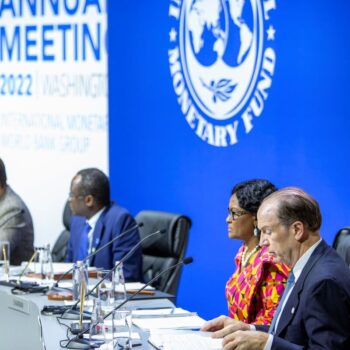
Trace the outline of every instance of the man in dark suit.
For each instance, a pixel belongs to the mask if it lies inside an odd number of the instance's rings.
[[[70,191],[69,201],[73,214],[70,227],[71,236],[68,245],[66,261],[73,262],[84,259],[87,255],[92,253],[106,243],[126,230],[136,225],[135,221],[126,209],[113,202],[110,201],[110,190],[109,181],[106,175],[101,171],[95,168],[89,168],[79,171],[72,180]],[[140,240],[138,229],[136,228],[120,239],[116,239],[113,243],[91,258],[89,262],[91,266],[101,267],[105,269],[110,269],[114,266],[115,262],[121,260]],[[124,274],[126,281],[138,281],[142,280],[142,263],[141,246],[123,263]]]
[[[23,201],[11,188],[7,183],[7,179],[5,166],[2,160],[0,158],[0,240],[7,240],[10,244],[10,265],[20,265],[22,261],[28,261],[32,255],[34,250],[33,246],[34,234],[33,225],[31,215],[27,207]]]
[[[321,216],[318,204],[310,195],[297,188],[286,188],[270,195],[263,202],[258,212],[258,226],[261,232],[260,243],[268,247],[270,253],[277,262],[287,262],[292,268],[286,288],[270,327],[249,325],[222,316],[205,324],[203,330],[214,331],[214,337],[224,337],[224,349],[248,350],[301,350],[307,349],[350,350],[350,271],[338,254],[323,241],[320,236]]]

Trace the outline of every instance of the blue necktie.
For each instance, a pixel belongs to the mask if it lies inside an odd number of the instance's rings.
[[[89,245],[88,235],[91,229],[91,227],[88,222],[86,222],[81,236],[79,248],[76,260],[78,261],[82,261],[83,260],[87,257],[88,253],[88,249]]]
[[[270,334],[274,334],[275,326],[276,326],[276,322],[281,311],[282,311],[282,307],[285,300],[288,294],[288,293],[293,286],[295,281],[295,277],[292,271],[291,271],[288,277],[285,290],[284,291],[278,307],[275,313],[270,326],[268,333]]]

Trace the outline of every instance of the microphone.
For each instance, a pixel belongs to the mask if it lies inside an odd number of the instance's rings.
[[[124,231],[117,236],[113,238],[105,244],[92,253],[87,256],[87,257],[83,259],[83,262],[85,262],[111,244],[118,239],[122,238],[130,232],[137,228],[141,227],[144,225],[141,221],[140,223],[136,224],[130,228]],[[70,307],[72,306],[62,305],[45,305],[41,311],[42,314],[47,315],[61,315],[65,312],[73,308]],[[73,266],[59,277],[55,284],[51,289],[52,290],[59,287],[58,286],[59,282],[66,276],[73,271],[74,267],[74,263]],[[86,318],[89,318],[89,315],[85,315]]]
[[[155,277],[153,278],[148,282],[141,288],[120,304],[117,306],[111,311],[104,316],[104,320],[105,319],[109,316],[115,311],[122,307],[128,302],[132,300],[146,288],[161,277],[161,276],[174,269],[181,265],[185,265],[189,264],[193,262],[193,258],[191,257],[186,257],[177,263],[158,273],[157,273]]]
[[[19,294],[20,295],[24,293],[43,293],[47,292],[48,288],[48,286],[42,286],[40,285],[36,282],[22,282],[21,280],[25,272],[35,258],[39,251],[35,251],[21,272],[17,281],[15,280],[4,281],[0,281],[0,285],[4,285],[7,286],[12,287],[11,293],[15,294]]]
[[[5,282],[10,286],[16,286],[21,285],[21,280],[25,272],[28,268],[32,262],[35,258],[38,253],[38,251],[35,251],[25,266],[21,272],[17,281],[13,280],[9,280]],[[6,253],[5,250],[3,248],[3,253],[5,252],[5,256],[4,254],[2,254],[6,257]],[[34,285],[33,283],[32,285]]]
[[[193,257],[186,257],[177,263],[160,272],[153,278],[142,287],[123,302],[117,306],[113,308],[110,312],[106,314],[103,318],[104,319],[108,318],[114,312],[124,306],[128,302],[132,300],[146,288],[163,275],[171,270],[175,269],[181,265],[185,265],[189,264],[193,262]],[[83,335],[87,333],[90,329],[85,329],[71,339],[66,341],[65,345],[63,347],[70,349],[90,349],[90,344],[88,339],[83,338]],[[97,341],[92,341],[94,345]],[[59,343],[64,342],[63,340]]]
[[[96,284],[94,286],[85,296],[85,298],[86,298],[94,292],[113,272],[133,254],[136,249],[138,249],[141,244],[146,240],[147,240],[152,237],[159,234],[163,234],[167,231],[165,229],[161,229],[154,232],[146,236],[135,245],[113,268]],[[78,312],[74,310],[77,306],[81,300],[80,297],[71,307],[63,312],[61,318],[66,319],[76,319],[77,315],[79,315],[79,313]],[[71,312],[72,312],[71,316],[69,316],[70,311]]]
[[[25,272],[36,257],[38,253],[38,251],[36,250],[31,257],[27,263],[24,268],[21,272],[18,279],[18,284],[20,284],[21,280],[21,279],[23,276]]]
[[[115,241],[123,237],[129,233],[130,232],[137,228],[139,228],[143,226],[143,223],[141,222],[124,231],[120,234],[116,236],[109,241],[98,249],[83,259],[83,262],[85,262],[89,260],[92,257],[97,254],[105,248],[110,245]],[[74,263],[73,266],[73,267],[68,270],[59,277],[55,284],[55,287],[58,287],[59,282],[66,276],[73,271],[74,267]]]

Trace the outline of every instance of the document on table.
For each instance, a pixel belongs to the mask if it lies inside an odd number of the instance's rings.
[[[126,289],[127,291],[132,290],[136,290],[136,291],[140,289],[145,286],[145,284],[140,282],[127,282],[125,283]],[[147,290],[154,290],[155,288],[151,286],[148,286],[144,289]]]
[[[145,284],[138,282],[126,282],[125,285],[126,291],[133,291],[141,289]],[[61,288],[72,288],[73,285],[72,280],[64,280],[59,282],[61,283],[59,284]],[[89,289],[92,289],[98,281],[97,279],[90,279],[89,284]],[[149,290],[154,290],[154,288],[150,286],[148,286],[144,289]],[[111,283],[106,282],[104,283],[107,287],[111,286]],[[118,290],[116,287],[116,291],[118,291]]]
[[[41,286],[51,286],[56,282],[53,280],[47,280],[39,278],[35,278],[31,277],[23,276],[20,280],[22,282],[36,283]],[[13,284],[14,284],[19,281],[19,277],[20,276],[11,276],[10,279]],[[0,277],[0,281],[5,281],[6,279],[4,275]]]
[[[169,333],[170,332],[152,331],[148,341],[155,347],[158,349],[167,350],[222,350],[222,339],[215,339],[211,338],[210,333],[200,332],[193,332],[189,333],[179,332],[180,331]]]
[[[132,311],[132,317],[135,318],[150,318],[172,316],[179,315],[177,316],[189,315],[193,315],[193,313],[188,312],[188,311],[181,308],[169,307],[165,308],[152,308],[150,309],[144,308],[133,310]]]
[[[206,321],[194,313],[187,312],[183,313],[161,315],[157,315],[155,318],[153,314],[148,317],[144,316],[141,318],[133,317],[133,324],[140,328],[145,330],[166,329],[200,329],[205,322]]]
[[[52,263],[53,271],[54,274],[62,274],[66,272],[73,267],[73,263]],[[27,272],[39,272],[41,267],[40,263],[36,262],[32,263],[31,262],[27,268]],[[21,265],[21,271],[19,272],[22,272],[23,268],[26,267],[27,263],[28,262],[22,262]],[[96,268],[93,268],[93,270],[96,270]]]
[[[109,332],[107,332],[103,335],[94,335],[93,334],[92,339],[97,340],[110,340],[114,338],[125,338],[129,337],[129,333],[127,332],[119,332],[114,334]],[[140,336],[138,333],[134,332],[132,332],[131,335],[131,339],[138,340],[140,340]],[[82,336],[86,339],[89,339],[90,335],[89,334],[85,334]]]

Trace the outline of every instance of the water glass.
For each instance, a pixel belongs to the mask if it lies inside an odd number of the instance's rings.
[[[51,253],[50,244],[47,244],[44,248],[39,251],[39,259],[41,267],[41,275],[43,279],[52,280],[54,279],[53,265],[52,261],[52,257]]]
[[[123,349],[132,349],[132,338],[131,334],[132,330],[132,314],[131,310],[121,309],[115,310],[112,314],[112,329],[107,329],[106,336],[106,344],[113,344],[114,348],[110,346],[110,348]],[[111,332],[113,334],[108,336]]]
[[[77,261],[73,266],[73,300],[77,301],[83,293],[86,296],[88,292],[88,267],[85,261]],[[81,290],[82,286],[84,287],[84,291]]]
[[[102,280],[104,281],[99,285],[98,290],[98,298],[100,299],[102,307],[106,308],[110,307],[114,307],[115,300],[114,291],[114,274],[109,270],[102,270],[97,272],[97,278],[100,282]]]
[[[114,282],[115,300],[115,304],[116,306],[120,304],[126,300],[126,291],[125,280],[123,270],[123,264],[118,261],[115,262],[115,263],[117,267],[115,270],[114,275]]]
[[[33,273],[38,276],[41,275],[42,268],[41,265],[41,261],[40,261],[42,253],[40,252],[45,248],[43,247],[34,247],[35,255],[32,264],[30,268]]]
[[[91,320],[89,333],[89,337],[90,341],[97,339],[101,340],[101,336],[103,339],[105,336],[105,331],[103,315],[102,313],[101,302],[99,298],[97,298],[93,300],[93,307],[91,316]]]
[[[2,268],[2,272],[5,277],[5,278],[8,282],[9,278],[10,270],[10,242],[6,240],[2,240],[1,242],[0,240],[0,265]]]

